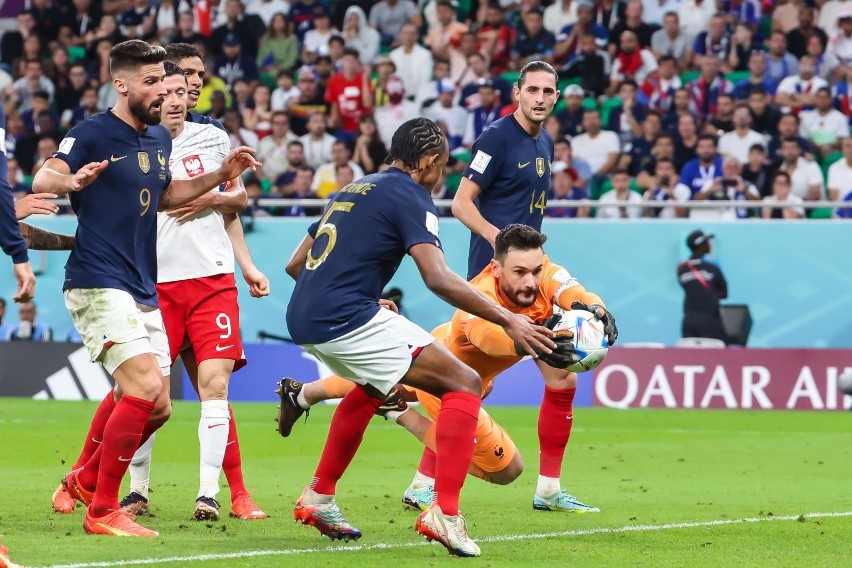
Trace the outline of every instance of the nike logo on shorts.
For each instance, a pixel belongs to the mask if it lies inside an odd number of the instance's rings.
[[[124,462],[130,462],[132,458],[126,458],[126,459],[120,456],[118,458],[119,461]]]
[[[219,423],[221,424],[217,424],[207,425],[208,429],[211,429],[220,426],[224,426],[227,424],[225,423]]]
[[[233,344],[224,346],[221,346],[217,344],[214,349],[218,352],[220,352],[231,348],[235,346]]]

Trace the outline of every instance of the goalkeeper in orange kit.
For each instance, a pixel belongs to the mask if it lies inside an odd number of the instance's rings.
[[[599,296],[586,290],[566,269],[551,262],[542,250],[547,236],[530,227],[514,224],[501,231],[495,240],[495,258],[471,283],[490,299],[515,313],[527,315],[533,320],[553,328],[560,319],[559,310],[584,309],[593,313],[602,321],[610,346],[618,336],[615,320]],[[558,348],[550,355],[543,354],[535,360],[546,384],[538,421],[540,449],[539,478],[532,506],[537,510],[585,513],[600,510],[583,503],[561,488],[560,475],[563,458],[573,423],[573,399],[576,391],[577,375],[564,369],[575,361],[569,350]],[[482,375],[483,399],[490,393],[496,376],[521,360],[523,353],[500,327],[461,311],[456,311],[451,321],[436,328],[431,333],[458,358]],[[378,412],[406,428],[426,445],[415,479],[404,493],[403,504],[425,510],[434,499],[435,444],[435,419],[440,409],[440,399],[419,390],[399,387],[388,398]],[[481,408],[478,419],[475,451],[470,473],[494,484],[510,484],[524,469],[523,459],[507,432]],[[332,376],[305,385],[288,377],[279,382],[281,402],[278,418],[280,435],[287,437],[298,418],[314,404],[324,400],[341,397],[354,387],[352,382]],[[298,250],[287,266],[291,276],[303,263]],[[574,340],[570,332],[563,332],[553,339],[560,348]],[[408,409],[407,401],[419,400],[429,417]],[[391,302],[386,307],[396,309]]]

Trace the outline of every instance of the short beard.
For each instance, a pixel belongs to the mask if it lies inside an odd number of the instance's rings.
[[[144,124],[151,126],[159,125],[161,121],[160,110],[154,111],[149,107],[145,107],[140,100],[130,97],[128,103],[129,109],[132,115]]]
[[[506,297],[508,297],[516,306],[524,308],[532,306],[534,304],[538,294],[533,294],[531,300],[522,300],[519,294],[512,290],[502,286],[502,290]]]

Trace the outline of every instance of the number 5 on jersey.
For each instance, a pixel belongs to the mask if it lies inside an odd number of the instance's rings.
[[[315,270],[324,262],[335,246],[337,238],[337,227],[329,221],[332,214],[336,212],[348,213],[355,204],[351,202],[335,202],[331,204],[321,220],[315,236],[315,244],[323,234],[328,235],[328,240],[322,252],[317,259],[313,255],[313,248],[307,252],[306,267],[309,270]]]

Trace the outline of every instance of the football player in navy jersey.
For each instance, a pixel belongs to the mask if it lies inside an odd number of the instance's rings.
[[[327,206],[321,219],[312,225],[293,257],[306,259],[292,273],[299,276],[286,313],[291,338],[341,376],[359,385],[342,399],[332,420],[328,438],[313,480],[298,499],[293,516],[333,539],[358,539],[362,533],[346,521],[335,500],[336,485],[356,453],[371,418],[397,382],[418,387],[441,398],[442,408],[437,423],[436,503],[420,515],[414,527],[427,538],[440,541],[453,555],[478,556],[481,550],[467,534],[466,525],[458,510],[459,494],[470,464],[481,393],[481,378],[423,330],[391,309],[382,309],[381,293],[407,253],[412,256],[429,290],[451,304],[503,327],[516,344],[516,353],[550,353],[554,346],[552,332],[491,302],[447,267],[438,235],[438,215],[429,193],[441,175],[449,156],[446,134],[433,122],[422,117],[405,122],[394,134],[390,151],[390,170],[363,178],[341,189]]]
[[[64,482],[72,496],[88,505],[83,528],[90,534],[121,536],[155,536],[159,534],[135,523],[118,505],[118,489],[135,449],[167,419],[171,408],[165,379],[170,361],[154,353],[169,352],[156,297],[156,211],[184,204],[257,164],[250,148],[240,147],[230,152],[219,170],[186,180],[172,182],[168,167],[171,148],[170,132],[158,124],[165,91],[163,87],[165,50],[136,39],[117,44],[111,51],[110,70],[118,99],[115,108],[89,118],[75,126],[61,142],[58,152],[40,169],[33,182],[33,191],[69,195],[78,223],[74,245],[66,265],[65,302],[91,356],[113,376],[122,395],[117,403],[110,392],[95,413],[107,416],[101,432],[91,432],[86,437],[100,443],[85,466],[68,474]]]
[[[8,176],[5,145],[6,139],[6,119],[4,110],[0,107],[0,200],[0,217],[0,245],[5,253],[12,258],[14,275],[18,284],[16,293],[13,298],[16,302],[28,302],[34,297],[36,280],[27,253],[27,244],[22,236],[16,217],[15,206],[12,189],[8,183]]]
[[[493,122],[476,140],[472,149],[472,158],[465,171],[452,205],[452,213],[472,231],[468,263],[468,279],[475,277],[493,258],[495,238],[499,231],[510,224],[517,223],[528,225],[540,231],[550,185],[554,146],[553,138],[543,127],[543,123],[550,114],[559,96],[557,71],[544,61],[532,61],[522,68],[513,95],[520,105],[512,114]]]

